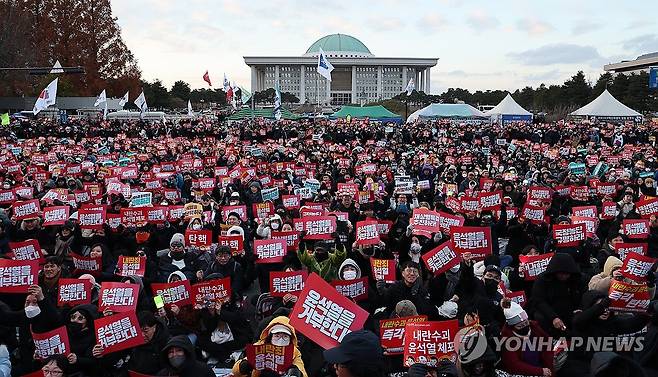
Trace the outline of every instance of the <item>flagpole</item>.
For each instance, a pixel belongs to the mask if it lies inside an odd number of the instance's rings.
[[[320,105],[319,92],[319,73],[316,73],[316,99],[318,107],[318,109],[321,109]]]

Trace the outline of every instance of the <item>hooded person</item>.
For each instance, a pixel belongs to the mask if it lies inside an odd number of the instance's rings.
[[[157,373],[158,376],[176,376],[215,377],[213,370],[205,363],[196,360],[196,356],[194,346],[186,335],[173,336],[161,351],[161,357],[166,367]]]
[[[598,352],[593,355],[590,364],[590,368],[589,377],[640,377],[649,376],[636,362],[613,352]]]
[[[292,365],[287,372],[288,376],[308,377],[304,364],[301,353],[298,347],[298,339],[294,328],[290,325],[288,317],[279,316],[272,319],[267,327],[263,329],[258,340],[255,345],[271,344],[277,346],[293,346],[293,358]],[[262,373],[252,367],[246,358],[236,362],[232,370],[233,377],[259,377]]]
[[[137,316],[141,331],[145,339],[145,343],[139,346],[130,349],[130,357],[128,361],[126,369],[131,371],[148,375],[154,375],[167,366],[160,356],[161,351],[166,345],[170,337],[167,327],[149,311],[142,311],[137,313]]]
[[[542,350],[529,350],[521,348],[515,350],[511,350],[507,348],[503,348],[501,355],[503,367],[502,369],[510,374],[540,376],[549,376],[553,374],[554,355],[552,350],[548,349]],[[506,322],[502,329],[501,336],[508,339],[517,338],[523,345],[523,342],[532,342],[532,339],[547,339],[548,335],[543,331],[537,322],[529,320],[527,314],[520,305],[515,302],[511,302],[510,307],[503,310],[506,320]]]
[[[346,258],[339,267],[338,272],[338,278],[341,280],[353,280],[361,278],[361,270],[357,263],[351,258]]]
[[[280,232],[283,224],[282,218],[279,214],[275,214],[270,217],[266,218],[263,222],[258,225],[256,232],[258,236],[264,239],[270,239],[272,232]]]
[[[65,321],[66,325],[71,349],[71,353],[67,357],[71,365],[71,372],[81,372],[85,375],[91,376],[98,375],[98,360],[92,355],[92,349],[96,343],[96,336],[94,326],[94,322],[99,316],[97,307],[90,304],[83,304],[72,308],[69,312],[69,318]]]
[[[326,242],[322,241],[316,241],[311,251],[301,246],[305,243],[300,244],[300,247],[297,253],[300,262],[307,267],[310,273],[314,272],[318,274],[326,281],[336,280],[338,269],[346,258],[347,252],[345,247],[337,247],[330,251]]]
[[[590,280],[587,287],[591,290],[596,290],[602,292],[608,292],[613,278],[618,280],[622,278],[621,272],[619,271],[623,264],[623,262],[618,258],[614,256],[609,256],[606,260],[603,268],[603,272],[593,276]]]
[[[338,377],[348,376],[353,377],[383,377],[387,375],[386,361],[383,355],[384,351],[382,347],[378,336],[371,332],[366,330],[357,330],[346,335],[338,346],[323,351],[323,356],[326,362],[332,365],[336,370]],[[345,369],[347,373],[341,370]]]

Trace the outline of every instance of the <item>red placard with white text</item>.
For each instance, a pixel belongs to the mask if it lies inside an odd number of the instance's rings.
[[[294,359],[294,345],[282,346],[276,346],[268,343],[262,344],[255,343],[257,344],[247,344],[245,351],[247,360],[252,367],[257,371],[268,370],[274,371],[274,375],[286,375],[286,372],[292,364]]]
[[[622,230],[624,235],[631,239],[644,239],[648,238],[650,231],[650,224],[648,219],[624,219],[622,222]]]
[[[636,284],[628,283],[616,280],[612,280],[608,293],[611,302],[609,306],[610,310],[622,312],[634,312],[643,313],[647,310],[650,300],[650,294],[646,284]]]
[[[218,302],[222,303],[230,301],[231,297],[231,286],[230,277],[225,277],[225,278],[206,281],[192,285],[191,294],[195,308],[202,307],[207,303],[212,302]]]
[[[12,218],[16,220],[22,220],[27,218],[31,218],[38,217],[40,212],[40,205],[38,199],[16,202],[12,206],[12,210],[13,214]]]
[[[603,202],[602,204],[602,208],[600,216],[601,218],[606,220],[610,219],[614,219],[617,215],[618,213],[617,208],[617,204],[614,202]]]
[[[546,269],[552,258],[555,253],[546,253],[548,254],[535,255],[533,256],[519,255],[519,261],[523,266],[524,276],[524,280],[529,281],[533,281],[537,279]]]
[[[8,246],[13,254],[13,260],[34,260],[43,263],[45,260],[42,253],[38,240],[30,239],[25,241],[19,242],[9,242]]]
[[[254,253],[257,258],[256,263],[279,263],[283,261],[283,257],[287,254],[287,242],[284,240],[276,239],[268,239],[264,240],[254,240]]]
[[[33,341],[35,346],[34,358],[38,360],[43,360],[54,355],[68,355],[71,351],[67,330],[65,326],[60,327],[44,333],[39,333],[31,332]]]
[[[388,283],[392,283],[396,281],[396,277],[395,260],[391,259],[382,259],[370,258],[370,260],[373,278],[378,281],[379,280],[383,280]]]
[[[298,209],[300,208],[300,199],[299,195],[282,195],[282,202],[284,206],[287,210]]]
[[[238,235],[227,235],[218,237],[218,244],[221,246],[227,246],[231,249],[231,253],[233,256],[242,254],[244,251],[244,240],[242,235],[236,234]]]
[[[622,266],[619,271],[625,277],[639,283],[646,282],[648,273],[656,262],[656,259],[644,255],[631,252],[625,255],[625,258]]]
[[[100,311],[108,309],[114,312],[120,312],[135,311],[137,305],[139,289],[140,288],[139,284],[111,282],[103,282],[102,281],[98,299],[98,306]]]
[[[285,240],[287,245],[287,251],[297,250],[300,242],[300,232],[293,230],[290,231],[278,231],[280,232],[272,231],[271,234],[271,238],[278,240]]]
[[[439,220],[439,214],[426,208],[415,208],[412,213],[411,223],[413,226],[413,233],[416,234],[428,236],[436,232],[440,231]]]
[[[191,287],[189,280],[180,281],[169,283],[151,283],[151,289],[154,295],[161,295],[166,306],[174,304],[180,307],[192,304]]]
[[[0,259],[0,293],[26,293],[30,285],[38,284],[39,262],[34,260],[16,260]]]
[[[573,207],[572,209],[571,216],[596,218],[598,216],[598,212],[596,206],[580,206],[578,207]]]
[[[301,292],[304,286],[304,282],[308,275],[306,271],[271,271],[269,275],[270,281],[269,288],[270,286],[270,294],[275,297],[282,297],[288,294],[293,294],[296,296]]]
[[[106,211],[103,209],[80,209],[78,212],[78,221],[81,229],[92,229],[97,230],[102,229],[105,222],[106,215]]]
[[[84,273],[89,273],[93,275],[97,275],[100,274],[102,267],[102,257],[96,257],[94,258],[81,256],[77,254],[72,253],[71,256],[72,260],[75,270],[80,271]]]
[[[312,240],[323,239],[331,239],[333,234],[336,230],[336,218],[332,216],[310,216],[300,219],[294,219],[294,223],[301,222],[301,230],[305,231],[304,239]]]
[[[406,323],[405,327],[404,342],[404,365],[408,367],[415,363],[422,363],[433,367],[437,367],[438,360],[446,358],[454,362],[456,361],[456,353],[454,347],[454,340],[459,327],[457,319],[446,321],[414,322]]]
[[[496,191],[492,192],[480,192],[478,195],[479,201],[479,205],[481,210],[496,210],[500,208],[502,204],[502,191]]]
[[[381,345],[384,349],[387,355],[402,355],[404,350],[403,343],[406,323],[415,322],[423,322],[427,321],[427,315],[419,315],[417,316],[412,316],[387,319],[382,319],[380,322],[380,339]]]
[[[530,221],[535,224],[540,224],[544,222],[546,215],[546,211],[543,207],[539,207],[533,206],[527,204],[523,206],[520,216]]]
[[[146,266],[146,257],[132,256],[119,256],[118,260],[117,267],[116,275],[125,277],[135,275],[140,277],[144,277]]]
[[[516,302],[518,304],[522,307],[525,307],[527,300],[527,299],[525,295],[525,291],[508,291],[505,293],[505,297],[509,298],[512,302]]]
[[[57,303],[59,307],[66,306],[74,307],[78,305],[91,303],[91,294],[92,284],[90,280],[84,279],[74,279],[60,278],[58,281],[58,299]]]
[[[211,246],[212,242],[212,230],[198,230],[186,229],[185,234],[185,246],[202,247],[207,247]]]
[[[96,344],[100,344],[103,348],[102,354],[104,355],[122,350],[136,347],[141,345],[145,342],[141,328],[138,322],[135,312],[125,312],[94,320],[94,325],[96,336]]]
[[[339,293],[344,296],[357,302],[364,300],[368,298],[368,277],[363,277],[358,279],[348,280],[334,280],[330,283],[336,290]]]
[[[648,251],[648,243],[616,243],[615,248],[620,257],[623,262],[629,253],[636,253],[642,255],[646,255]]]
[[[53,206],[44,208],[43,213],[43,217],[44,221],[42,225],[45,226],[63,225],[68,219],[70,215],[70,206]]]
[[[365,246],[378,244],[380,241],[378,229],[378,222],[375,220],[368,220],[366,221],[361,221],[357,222],[356,227],[356,244]]]
[[[426,266],[433,274],[437,276],[443,273],[449,269],[459,264],[461,261],[457,253],[454,249],[451,241],[447,241],[424,254],[421,257]]]
[[[555,224],[553,227],[553,239],[556,240],[556,247],[573,247],[577,246],[586,239],[586,224]]]
[[[647,219],[652,215],[658,215],[658,197],[656,198],[646,198],[635,203],[636,211],[642,218]]]
[[[452,244],[455,251],[460,254],[467,253],[471,253],[472,259],[477,261],[482,260],[488,255],[492,254],[492,242],[491,229],[488,227],[477,227],[461,226],[459,227],[452,227],[452,232],[451,236],[452,240]]]
[[[465,221],[464,217],[450,214],[444,212],[438,211],[439,219],[439,225],[441,232],[445,233],[445,234],[449,235],[452,227],[459,226],[463,226]]]

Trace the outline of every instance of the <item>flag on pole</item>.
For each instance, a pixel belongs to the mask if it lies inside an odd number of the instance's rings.
[[[119,106],[123,108],[128,102],[129,100],[129,92],[125,92],[127,93],[119,100]]]
[[[227,78],[225,72],[224,75],[223,88],[225,93],[229,93],[228,92],[230,88],[230,83]]]
[[[281,119],[281,96],[278,84],[278,82],[275,86],[275,93],[274,112],[275,118],[277,121]]]
[[[108,102],[107,101],[106,96],[106,90],[103,90],[97,98],[94,104],[94,107],[97,107],[99,104]]]
[[[251,99],[251,93],[244,88],[243,87],[239,87],[241,94],[241,101],[244,105],[245,104]]]
[[[57,60],[50,72],[50,74],[60,74],[64,73],[64,71],[60,62]]]
[[[212,87],[211,81],[210,79],[208,69],[203,76],[203,80],[208,83],[209,86]]]
[[[41,111],[56,103],[57,88],[58,82],[58,78],[56,78],[43,90],[41,92],[35,103],[33,110],[33,114],[36,115]]]
[[[0,125],[4,126],[9,125],[10,125],[10,118],[9,113],[4,113],[0,114]]]
[[[192,117],[194,116],[192,107],[191,102],[188,98],[188,106],[187,104],[188,110],[188,116]]]
[[[415,89],[415,86],[413,78],[412,77],[409,81],[407,86],[406,89],[407,96],[410,96]]]
[[[231,94],[232,92],[231,100],[231,104],[234,109],[237,109],[237,100],[239,88],[234,84],[231,87]]]
[[[231,86],[229,85],[226,92],[226,99],[227,103],[232,103],[233,99],[233,90]]]
[[[145,98],[144,91],[141,92],[141,93],[134,102],[140,110],[141,116],[147,111],[148,111],[147,103]]]
[[[107,101],[105,101],[104,105],[103,116],[103,120],[105,121],[107,117],[108,109]]]
[[[320,48],[318,59],[318,61],[317,72],[328,80],[331,81],[331,73],[334,69],[333,65],[329,62],[323,50]]]

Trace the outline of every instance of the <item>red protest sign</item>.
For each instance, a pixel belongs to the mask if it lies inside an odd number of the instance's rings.
[[[192,305],[191,290],[191,286],[189,280],[182,280],[177,282],[167,283],[152,283],[151,288],[153,295],[158,295],[162,297],[165,305],[170,305],[174,304],[178,306]]]
[[[78,212],[78,219],[81,229],[93,229],[97,230],[102,229],[105,222],[106,212],[104,209],[80,209]]]
[[[146,263],[146,257],[130,256],[119,256],[117,266],[116,275],[125,277],[133,275],[143,277],[145,273]]]
[[[553,239],[556,240],[556,247],[572,247],[577,246],[586,239],[586,224],[557,224],[553,226]]]
[[[376,280],[383,280],[388,283],[392,283],[396,281],[395,275],[396,271],[395,266],[395,260],[380,259],[370,258],[370,260],[373,278]]]
[[[552,197],[551,189],[547,187],[537,186],[532,186],[528,188],[527,196],[528,200],[551,201]]]
[[[357,302],[364,300],[368,298],[368,278],[366,277],[350,280],[335,280],[330,283],[336,290],[340,294],[344,296]]]
[[[167,216],[167,221],[171,222],[175,222],[178,221],[184,217],[185,211],[184,206],[180,205],[176,206],[170,206],[168,207]]]
[[[91,303],[91,296],[92,282],[86,279],[70,279],[60,278],[58,281],[58,300],[57,302],[58,306],[69,306],[73,307],[82,304],[87,304]]]
[[[147,207],[147,219],[148,223],[153,224],[163,224],[167,220],[168,214],[168,206],[158,206],[156,207]]]
[[[620,258],[623,262],[629,253],[636,253],[642,255],[646,255],[648,251],[648,243],[617,243],[615,246],[616,251],[620,256]]]
[[[314,240],[321,239],[331,239],[333,234],[336,230],[336,218],[332,216],[310,216],[298,220],[302,225],[302,230],[306,232],[304,239]]]
[[[461,226],[459,227],[452,227],[452,241],[453,247],[456,252],[461,254],[466,253],[471,253],[473,259],[478,260],[483,260],[488,255],[492,254],[492,246],[491,229],[488,227],[477,227]]]
[[[533,256],[519,255],[520,266],[519,268],[521,271],[521,265],[523,266],[524,280],[529,281],[533,281],[537,279],[541,273],[545,271],[554,253],[546,253],[548,254],[535,255]]]
[[[593,237],[597,229],[598,225],[598,219],[593,217],[592,218],[588,217],[575,216],[571,216],[571,220],[572,224],[584,224],[586,228],[586,237]]]
[[[271,238],[278,240],[285,240],[287,245],[287,251],[295,250],[298,248],[300,240],[300,232],[293,230],[291,231],[287,231],[271,232]]]
[[[646,284],[637,285],[616,280],[613,280],[607,294],[611,301],[609,308],[614,311],[627,312],[646,312],[650,301],[650,295]]]
[[[9,242],[9,247],[13,255],[13,260],[33,260],[43,262],[44,258],[38,240],[30,239],[25,241],[19,242]]]
[[[453,362],[456,360],[456,353],[454,347],[454,339],[459,328],[457,319],[448,321],[410,322],[405,325],[404,344],[404,365],[407,367],[415,363],[422,363],[433,367],[437,366],[439,360],[446,358]]]
[[[451,241],[447,241],[424,254],[421,257],[428,269],[430,271],[435,275],[439,275],[460,263],[460,259],[454,249]]]
[[[1,191],[0,192],[0,204],[7,204],[14,203],[16,200],[16,195],[14,191],[12,190],[3,190]]]
[[[411,222],[413,226],[413,233],[423,235],[429,236],[433,233],[440,231],[439,222],[439,214],[426,208],[417,208],[413,210]]]
[[[502,204],[502,191],[497,191],[493,192],[480,192],[478,195],[479,202],[479,206],[481,210],[495,210],[500,208]]]
[[[72,253],[71,252],[72,261],[74,265],[75,270],[81,271],[89,273],[93,275],[101,273],[102,263],[102,257],[94,257],[96,258],[89,257],[85,257]]]
[[[221,210],[222,218],[225,222],[226,221],[230,213],[235,213],[239,216],[242,221],[247,221],[247,213],[246,206],[244,205],[240,205],[236,206],[223,206]]]
[[[212,230],[199,230],[185,229],[185,243],[187,246],[202,247],[207,247],[211,246],[212,242]]]
[[[192,298],[195,308],[202,307],[206,307],[208,303],[213,302],[213,303],[218,302],[223,303],[231,300],[231,288],[230,277],[225,277],[225,278],[206,281],[193,285],[191,291]]]
[[[294,355],[294,345],[284,346],[275,346],[271,344],[248,344],[245,348],[247,360],[252,367],[258,371],[266,370],[271,370],[279,374],[285,374],[292,364]]]
[[[617,191],[617,187],[615,183],[605,183],[599,182],[596,186],[596,194],[600,196],[615,196]]]
[[[625,255],[625,258],[622,266],[620,272],[623,276],[639,283],[645,282],[649,272],[655,263],[657,259],[631,252]]]
[[[299,195],[282,195],[282,201],[283,205],[287,210],[298,209],[300,208],[300,199]]]
[[[70,215],[70,207],[66,206],[54,206],[44,208],[43,213],[43,217],[44,221],[42,225],[44,226],[63,225],[68,219]]]
[[[387,355],[401,355],[404,350],[403,345],[405,330],[405,324],[413,322],[423,322],[427,321],[427,316],[423,315],[419,315],[417,316],[412,316],[388,319],[382,319],[380,322],[380,337],[381,345],[384,349]]]
[[[309,339],[325,349],[337,346],[349,332],[361,329],[369,314],[355,303],[340,294],[318,275],[313,273],[308,278],[290,315],[290,325]]]
[[[67,330],[65,326],[62,326],[58,328],[44,333],[39,333],[31,332],[33,341],[35,346],[34,357],[35,359],[42,360],[54,355],[68,355],[71,351]]]
[[[581,217],[583,217],[596,218],[598,215],[596,206],[579,206],[577,207],[573,207],[572,210],[572,216]]]
[[[34,260],[14,260],[0,259],[0,293],[26,293],[30,285],[38,284],[39,262]]]
[[[614,219],[617,215],[618,213],[617,208],[617,204],[614,202],[603,202],[602,204],[601,217],[603,219]]]
[[[114,312],[118,312],[135,311],[137,305],[139,289],[140,288],[139,284],[110,282],[102,282],[99,293],[98,306],[100,310],[108,309]]]
[[[650,232],[649,228],[649,224],[650,224],[648,219],[623,219],[621,231],[622,230],[624,235],[631,239],[644,239],[648,238]]]
[[[465,221],[464,217],[453,215],[444,212],[438,211],[439,221],[439,227],[442,232],[449,235],[452,227],[459,226],[463,226]]]
[[[139,208],[120,208],[121,222],[124,226],[129,227],[133,227],[138,226],[144,224],[148,222],[148,208],[143,207]]]
[[[338,183],[337,186],[337,191],[339,195],[349,195],[350,197],[354,197],[359,190],[359,186],[357,184],[347,183]]]
[[[277,239],[268,239],[264,240],[254,240],[254,253],[257,257],[256,263],[279,263],[283,261],[283,257],[287,254],[287,243],[285,240]]]
[[[306,271],[292,271],[288,272],[282,271],[271,271],[269,275],[270,281],[270,294],[275,297],[282,297],[289,293],[297,295],[303,289],[305,281],[308,275]]]
[[[460,200],[460,204],[462,211],[467,212],[477,212],[480,208],[480,203],[479,198],[465,195],[458,200]]]
[[[380,241],[378,229],[378,222],[375,220],[368,220],[366,221],[361,221],[357,222],[356,227],[356,244],[365,246],[378,244]]]
[[[524,307],[527,301],[524,291],[509,291],[505,293],[505,297],[509,298],[512,302],[516,302],[518,304],[522,307]]]
[[[231,249],[231,253],[233,256],[242,254],[244,251],[244,241],[243,236],[238,234],[239,235],[234,235],[218,236],[218,244],[221,246],[227,246]]]
[[[658,215],[658,198],[646,198],[634,204],[636,208],[637,213],[641,215],[642,218],[647,219],[652,215]]]
[[[103,348],[103,355],[126,349],[132,348],[144,344],[145,341],[135,313],[133,312],[126,312],[100,318],[94,321],[94,327],[96,330],[96,344],[100,344]]]
[[[526,203],[522,209],[521,213],[521,217],[522,217],[536,224],[540,224],[544,222],[546,215],[545,209],[541,207],[532,206]]]
[[[252,206],[253,213],[255,218],[264,219],[274,214],[274,207],[273,203],[268,201],[269,202],[258,203],[254,203]]]
[[[39,216],[40,211],[40,207],[39,200],[33,199],[34,200],[23,201],[17,202],[12,205],[13,219],[18,220],[23,220],[29,218],[35,218]]]

